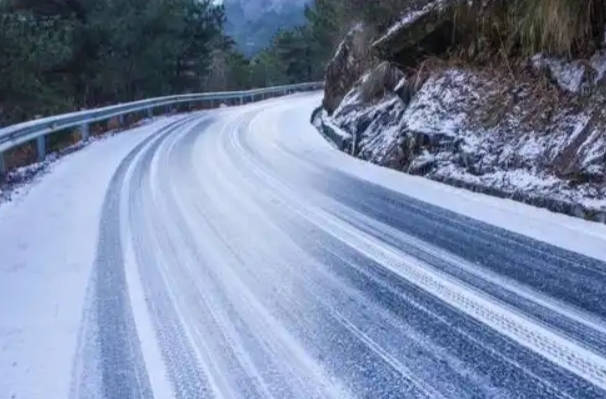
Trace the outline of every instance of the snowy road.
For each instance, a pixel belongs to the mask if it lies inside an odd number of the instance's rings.
[[[305,94],[245,106],[166,118],[91,146],[59,161],[50,173],[16,201],[0,205],[0,398],[160,398],[319,398],[521,398],[606,398],[606,227],[497,199],[481,196],[369,165],[333,150],[307,122],[320,96]]]

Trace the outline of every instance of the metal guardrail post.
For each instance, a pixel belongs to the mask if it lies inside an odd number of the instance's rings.
[[[2,152],[0,152],[0,181],[2,181],[6,173],[6,166],[5,162],[4,153]]]
[[[239,104],[242,105],[244,104],[244,100],[243,96],[240,96],[239,100]]]
[[[151,119],[152,117],[153,119],[153,107],[152,109],[151,107],[146,109],[146,114],[147,118]]]
[[[37,157],[39,162],[43,162],[45,160],[46,156],[46,136],[40,136],[36,138]]]
[[[124,126],[124,121],[125,119],[124,114],[122,114],[118,116],[118,120],[119,124],[121,127]]]
[[[90,131],[89,128],[89,124],[87,123],[80,125],[80,130],[81,140],[83,141],[87,141],[89,138]]]

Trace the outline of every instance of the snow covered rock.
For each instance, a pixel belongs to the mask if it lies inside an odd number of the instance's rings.
[[[364,75],[356,85],[358,86],[364,102],[370,102],[382,98],[385,94],[395,92],[400,92],[401,97],[404,99],[405,88],[407,88],[405,74],[397,67],[389,62],[385,61],[378,65],[368,73]]]
[[[554,83],[560,88],[573,94],[578,94],[587,93],[597,86],[604,85],[604,77],[606,73],[606,51],[603,50],[596,53],[588,60],[582,60],[578,59],[572,60],[546,56],[542,54],[538,54],[532,57],[530,61],[535,69],[541,71]]]
[[[368,44],[369,40],[368,33],[362,24],[358,24],[350,31],[339,45],[334,57],[327,65],[325,77],[325,92],[323,104],[325,109],[330,113],[334,112],[347,92],[348,92],[371,64],[372,60]]]
[[[410,66],[419,62],[425,55],[442,53],[452,43],[453,19],[454,13],[446,11],[467,0],[411,0],[404,5],[401,16],[398,21],[389,28],[383,35],[373,42],[373,48],[379,52],[381,59],[397,62],[401,65]]]
[[[359,61],[370,55],[355,45],[356,28],[350,32],[339,48],[327,71],[324,107],[327,112],[319,113],[317,126],[334,142],[344,143],[342,150],[371,162],[477,191],[513,199],[592,220],[606,221],[606,50],[599,51],[588,59],[569,60],[539,54],[520,63],[518,59],[502,68],[489,68],[483,63],[450,56],[449,49],[458,49],[472,58],[479,51],[464,33],[460,37],[454,34],[457,13],[469,6],[474,13],[489,13],[492,6],[501,4],[492,0],[407,0],[396,23],[370,45],[379,59],[370,68]],[[443,57],[438,61],[429,55]]]
[[[509,80],[497,75],[457,68],[445,68],[433,72],[407,103],[393,92],[386,93],[380,100],[365,102],[361,90],[364,78],[347,94],[332,116],[324,115],[335,125],[350,133],[357,144],[356,156],[371,162],[474,190],[523,201],[554,210],[597,220],[606,212],[606,113],[606,99],[597,94],[587,102],[579,102],[556,92],[550,103],[544,103],[544,93],[536,93],[532,83]]]
[[[590,65],[579,60],[569,61],[561,59],[546,57],[541,54],[536,54],[531,60],[536,69],[544,72],[547,77],[562,89],[572,93],[579,93],[593,81],[592,76],[594,72]]]
[[[379,164],[397,168],[404,158],[401,148],[401,141],[403,129],[402,116],[405,110],[405,106],[397,96],[390,94],[377,104],[369,104],[362,102],[355,102],[356,95],[346,97],[340,107],[335,111],[333,121],[345,130],[352,133],[355,143],[354,154],[363,159]]]

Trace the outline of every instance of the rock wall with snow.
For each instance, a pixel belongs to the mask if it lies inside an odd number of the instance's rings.
[[[327,66],[325,78],[325,94],[323,104],[324,108],[331,114],[336,108],[350,89],[371,64],[372,60],[368,44],[369,40],[369,33],[362,24],[356,24],[347,34],[338,47],[334,56]]]
[[[316,114],[316,126],[331,126],[353,144],[344,150],[370,162],[455,185],[503,197],[511,198],[591,220],[606,222],[606,85],[604,77],[606,70],[606,52],[599,52],[585,60],[566,61],[539,55],[529,58],[527,64],[528,72],[524,78],[514,77],[506,72],[470,67],[441,65],[426,71],[423,77],[410,76],[378,97],[368,98],[366,86],[373,74],[373,70],[347,77],[327,75],[326,87],[338,86],[341,90],[349,84],[349,89],[342,98],[331,96],[331,109]]]

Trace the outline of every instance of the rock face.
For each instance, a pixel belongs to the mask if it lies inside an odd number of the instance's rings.
[[[329,114],[333,113],[349,90],[350,90],[362,75],[371,65],[373,61],[369,48],[369,34],[363,25],[359,24],[354,27],[346,36],[339,46],[333,58],[327,66],[325,77],[325,87],[323,105],[325,109]]]
[[[388,60],[403,66],[411,66],[417,63],[429,54],[441,54],[451,45],[453,40],[452,36],[454,24],[454,13],[450,11],[453,7],[467,0],[413,0],[406,3],[401,17],[385,34],[376,40],[372,45],[382,59]]]
[[[333,113],[332,118],[337,125],[356,138],[353,150],[353,154],[372,162],[395,167],[401,160],[401,154],[397,145],[393,144],[402,133],[402,116],[407,104],[406,100],[407,96],[404,74],[391,64],[387,62],[383,62],[360,78],[343,99]]]
[[[377,63],[377,54],[380,59],[396,63],[400,68],[412,66],[419,63],[427,54],[438,54],[444,52],[452,42],[452,35],[453,25],[452,20],[453,12],[444,12],[463,0],[409,0],[405,5],[401,19],[380,38],[371,43],[370,34],[362,25],[357,25],[346,36],[338,48],[335,55],[327,67],[325,78],[326,85],[325,89],[324,106],[328,113],[332,114],[346,94],[355,84],[363,74]]]
[[[324,111],[316,114],[318,128],[329,126],[333,136],[346,143],[344,151],[374,163],[473,190],[512,199],[591,220],[606,222],[606,50],[599,51],[586,60],[568,60],[539,55],[527,59],[515,76],[510,69],[479,68],[468,65],[450,66],[442,62],[421,63],[429,48],[444,51],[440,46],[449,46],[453,39],[441,36],[452,29],[450,22],[453,9],[444,8],[462,3],[458,0],[414,1],[410,2],[412,10],[372,45],[382,62],[377,61],[369,67],[365,57],[370,56],[355,44],[356,30],[349,33],[327,69]],[[415,66],[415,72],[406,75],[395,67]]]
[[[544,103],[540,94],[536,94],[532,82],[517,82],[461,68],[445,68],[434,71],[416,92],[409,87],[408,103],[394,92],[386,93],[381,99],[369,102],[363,100],[363,78],[346,96],[330,118],[331,122],[354,136],[358,143],[357,156],[374,163],[478,191],[515,199],[554,210],[597,220],[606,210],[606,96],[597,92],[585,103],[580,103],[565,94],[559,97],[554,91],[551,103]],[[397,88],[409,86],[404,78]]]

